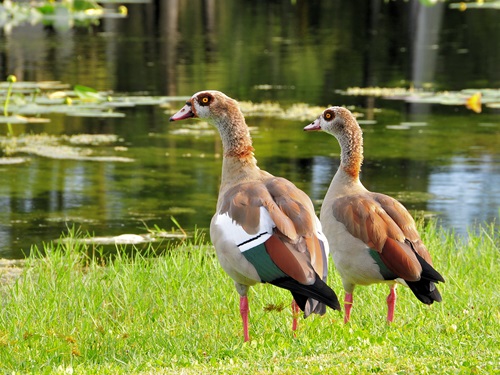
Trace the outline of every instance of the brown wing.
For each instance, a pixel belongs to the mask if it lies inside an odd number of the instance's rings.
[[[315,275],[309,259],[305,253],[297,251],[295,246],[293,246],[288,242],[283,241],[279,236],[273,235],[266,242],[266,248],[269,255],[275,264],[286,274],[304,285],[310,285],[314,283],[315,279]]]
[[[409,281],[419,280],[422,270],[421,266],[412,249],[413,241],[420,240],[412,217],[401,204],[392,198],[380,194],[366,193],[352,196],[348,196],[335,200],[333,204],[333,214],[336,220],[344,224],[349,233],[364,242],[370,248],[380,253],[381,259],[388,268],[399,277]]]
[[[303,236],[311,236],[314,232],[314,209],[311,200],[306,194],[286,179],[274,177],[266,180],[265,185],[274,201],[282,212],[291,220],[298,235]]]
[[[271,237],[275,246],[271,246],[268,252],[271,258],[283,272],[304,284],[314,283],[314,271],[323,276],[326,270],[325,258],[320,242],[315,233],[315,216],[312,204],[308,196],[290,182],[282,178],[271,177],[262,182],[256,181],[239,184],[228,190],[221,199],[220,213],[226,213],[249,234],[256,234],[259,228],[260,216],[260,207],[265,207],[274,223],[276,236]]]
[[[328,269],[327,260],[327,255],[325,251],[325,246],[329,246],[323,242],[323,240],[319,239],[317,235],[313,235],[313,236],[305,238],[307,245],[306,245],[309,252],[311,258],[311,262],[317,274],[321,277],[324,282],[327,278]]]
[[[418,233],[415,222],[413,218],[402,204],[395,199],[386,195],[378,193],[372,193],[373,197],[394,221],[403,233],[406,239],[410,241],[415,251],[427,261],[432,266],[432,261],[429,253],[426,247],[423,243]]]
[[[258,181],[239,184],[228,190],[221,199],[220,213],[227,213],[237,224],[242,226],[245,231],[250,234],[256,234],[259,228],[260,216],[260,207],[265,207],[268,211],[278,230],[291,240],[296,242],[297,238],[297,233],[293,222],[280,208],[276,203],[264,184]]]
[[[316,223],[317,219],[314,212],[314,207],[308,195],[298,188],[288,180],[278,177],[274,177],[266,181],[266,186],[279,208],[292,221],[298,236],[304,239],[305,243],[297,243],[297,250],[303,252],[308,251],[307,257],[316,272],[324,280],[326,279],[327,269],[327,263],[325,251],[325,245],[316,233]]]

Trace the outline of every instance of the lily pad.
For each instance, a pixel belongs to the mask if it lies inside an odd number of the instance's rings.
[[[135,161],[134,159],[120,156],[96,154],[95,148],[85,148],[65,145],[64,142],[71,141],[72,136],[78,142],[89,142],[94,146],[100,145],[111,142],[115,142],[120,140],[117,136],[109,135],[95,135],[70,136],[52,136],[51,135],[26,135],[13,138],[8,137],[4,138],[0,138],[0,146],[6,154],[11,155],[19,153],[29,154],[52,159],[92,161],[103,162],[122,162],[126,163]]]
[[[266,84],[262,84],[260,85],[255,85],[253,88],[257,90],[262,90],[266,91],[271,90],[294,90],[295,88],[295,86],[291,85],[276,85]]]
[[[52,110],[50,106],[56,105],[60,105],[65,104],[65,99],[67,96],[64,97],[40,96],[36,98],[35,103],[39,105],[39,107],[43,108],[44,106],[48,111]]]
[[[99,145],[116,143],[120,140],[118,136],[114,134],[77,134],[79,135],[74,135],[67,137],[68,141],[72,144],[83,145]]]
[[[136,96],[119,96],[113,97],[113,101],[119,103],[128,104],[126,103],[131,103],[135,105],[161,105],[169,102],[180,101],[185,101],[189,99],[189,97],[179,96],[171,96],[173,97],[163,96],[158,97],[152,96],[147,96],[140,95]]]
[[[111,97],[109,92],[98,91],[90,87],[79,85],[74,86],[73,90],[69,90],[69,85],[56,81],[30,82],[17,82],[13,84],[13,93],[8,106],[8,112],[17,115],[29,115],[33,116],[54,113],[63,114],[74,117],[111,118],[121,118],[126,117],[124,113],[114,111],[114,109],[132,107],[140,105],[147,105],[169,107],[171,102],[184,101],[190,98],[185,96],[147,96],[143,94],[137,95],[125,95],[119,94]],[[6,123],[15,124],[31,122],[45,122],[49,120],[41,120],[37,117],[31,118],[23,118],[12,115],[7,117],[0,117],[0,123]],[[6,82],[0,82],[0,106],[6,99],[6,94],[10,84]]]
[[[486,2],[482,1],[474,2],[466,2],[450,3],[449,6],[450,9],[457,9],[461,11],[465,11],[469,9],[500,9],[500,1],[496,0],[498,1],[492,1]]]
[[[267,116],[276,117],[281,115],[285,112],[278,103],[273,103],[269,102],[263,103],[255,103],[247,101],[243,101],[239,103],[241,111],[243,112],[245,116]]]
[[[28,121],[26,117],[18,116],[0,116],[0,124],[9,124],[7,123],[14,124],[24,124],[28,123]]]
[[[21,164],[25,163],[29,160],[28,158],[18,157],[0,157],[0,165],[6,165]]]
[[[401,122],[400,126],[401,125],[403,126],[418,127],[426,126],[429,124],[425,122]]]
[[[297,103],[286,109],[284,114],[279,118],[287,119],[305,121],[310,120],[317,117],[324,111],[325,107],[311,106],[304,103]]]
[[[136,106],[136,103],[130,102],[119,101],[113,100],[115,101],[110,101],[103,103],[103,107],[111,109],[112,108],[131,108]]]
[[[27,103],[29,104],[21,105],[17,105],[15,106],[13,105],[9,107],[10,111],[19,115],[34,115],[51,113],[51,111],[49,107],[43,105],[39,105],[35,103]]]
[[[279,103],[268,102],[262,103],[256,103],[243,101],[239,103],[241,110],[245,116],[264,117],[274,117],[284,119],[290,119],[304,121],[309,120],[316,117],[324,111],[324,107],[313,106],[303,103],[297,103],[287,108],[281,107]]]
[[[108,162],[124,162],[126,163],[135,161],[133,159],[124,157],[108,156],[93,156],[91,150],[87,149],[78,149],[67,146],[40,146],[34,147],[26,146],[18,149],[17,151],[21,153],[26,153],[48,158],[51,159],[74,160]]]
[[[216,132],[215,128],[206,122],[203,121],[199,121],[195,124],[190,124],[188,123],[182,126],[177,128],[171,127],[170,134],[177,135],[188,135],[197,137],[204,136],[213,136]]]
[[[74,117],[86,117],[107,118],[121,118],[125,117],[125,113],[115,112],[107,112],[96,110],[89,110],[87,111],[70,111],[66,112],[66,115]]]
[[[349,88],[345,91],[339,91],[337,92],[344,95],[367,96],[374,96],[392,100],[402,100],[411,103],[423,103],[447,105],[465,106],[469,109],[477,113],[481,113],[481,106],[485,105],[492,108],[496,108],[500,103],[500,89],[493,89],[489,88],[481,89],[466,89],[459,91],[452,91],[434,92],[422,90],[399,88],[389,88],[369,87],[363,88],[356,87]]]
[[[69,89],[70,85],[63,83],[59,81],[41,81],[37,82],[31,81],[19,81],[12,84],[13,90],[22,90],[20,89],[33,90],[37,89],[44,90],[60,90]],[[0,82],[0,89],[7,89],[11,83],[5,82]]]
[[[386,125],[387,130],[388,129],[395,130],[409,130],[410,128],[410,126],[406,125]]]
[[[50,159],[73,160],[89,161],[108,162],[123,162],[125,163],[134,162],[134,159],[124,157],[110,156],[93,156],[91,150],[87,149],[77,149],[67,146],[38,146],[36,147],[28,146],[17,148],[17,152],[30,154],[48,158]]]

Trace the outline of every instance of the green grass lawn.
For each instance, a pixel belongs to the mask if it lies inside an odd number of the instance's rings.
[[[399,287],[395,321],[390,327],[385,322],[387,286],[377,285],[356,288],[351,322],[344,326],[342,313],[330,309],[324,317],[314,316],[300,322],[295,339],[291,331],[291,294],[270,285],[258,285],[249,292],[251,342],[243,343],[238,296],[229,277],[221,269],[210,245],[200,239],[172,249],[157,257],[119,255],[105,264],[97,257],[92,260],[87,255],[89,249],[75,241],[47,245],[45,257],[30,257],[21,278],[0,287],[2,306],[0,313],[0,372],[8,374],[41,373],[54,374],[329,374],[500,374],[500,268],[499,255],[500,241],[493,226],[483,226],[467,240],[461,240],[431,224],[426,226],[421,233],[431,252],[436,269],[445,277],[447,283],[439,285],[444,300],[429,307],[420,303],[407,288]],[[343,294],[340,279],[331,264],[329,283],[342,300]]]

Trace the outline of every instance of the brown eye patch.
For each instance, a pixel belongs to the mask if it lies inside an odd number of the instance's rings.
[[[206,106],[210,104],[213,100],[213,96],[211,94],[207,93],[203,93],[198,96],[198,101],[201,106]]]
[[[333,111],[332,110],[328,110],[324,112],[323,116],[325,120],[330,121],[334,119],[335,115]]]

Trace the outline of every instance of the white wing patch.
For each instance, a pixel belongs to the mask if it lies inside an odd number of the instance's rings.
[[[215,225],[218,225],[224,237],[237,245],[241,252],[243,252],[253,248],[263,243],[273,235],[273,229],[275,225],[268,212],[264,207],[260,207],[260,220],[258,234],[248,234],[243,228],[243,227],[234,222],[227,213],[221,214],[217,214]]]
[[[316,234],[319,240],[323,242],[324,249],[326,257],[329,253],[329,244],[327,239],[325,235],[322,230],[322,226],[320,221],[315,214],[316,228]]]

